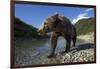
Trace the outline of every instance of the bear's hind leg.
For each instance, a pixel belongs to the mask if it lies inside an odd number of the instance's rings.
[[[72,38],[73,44],[72,46],[75,47],[76,43],[76,36],[75,36]]]
[[[70,51],[71,42],[71,40],[70,36],[68,36],[64,39],[66,39],[66,47],[65,51],[61,52],[63,53],[61,54],[66,53]]]

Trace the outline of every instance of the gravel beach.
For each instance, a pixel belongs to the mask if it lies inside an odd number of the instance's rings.
[[[31,42],[34,42],[34,40],[27,41],[23,40],[23,42],[19,43],[20,41],[18,40],[16,41],[15,46],[16,46],[15,49],[15,64],[16,66],[27,65],[47,64],[54,64],[67,63],[82,62],[90,62],[95,61],[95,54],[94,50],[95,51],[94,39],[93,34],[94,36],[93,32],[91,36],[91,34],[83,35],[77,37],[77,42],[75,47],[71,47],[70,51],[67,53],[61,54],[61,51],[64,51],[66,43],[64,39],[65,38],[60,37],[58,40],[58,42],[56,50],[56,56],[53,58],[47,58],[48,54],[49,56],[50,50],[50,40],[47,40],[43,42],[43,39],[40,43],[38,42],[34,44]],[[27,44],[26,45],[26,41],[27,43],[30,43],[28,44]],[[36,45],[35,47],[32,45]],[[38,39],[37,41],[39,41]],[[19,48],[18,46],[19,44]],[[24,44],[24,48],[23,46]]]

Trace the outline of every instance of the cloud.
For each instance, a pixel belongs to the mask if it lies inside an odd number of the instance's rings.
[[[80,20],[81,19],[85,19],[89,18],[88,13],[89,12],[93,10],[93,8],[89,8],[85,10],[84,13],[80,14],[74,19],[72,21],[73,24]]]
[[[89,8],[84,11],[87,12],[94,10],[93,9],[93,8]]]
[[[81,19],[86,19],[90,17],[86,14],[88,13],[81,13],[83,14],[79,14],[75,19],[73,19],[72,23],[75,23]]]

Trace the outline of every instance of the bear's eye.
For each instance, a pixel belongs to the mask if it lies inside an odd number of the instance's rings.
[[[46,24],[45,22],[44,24]]]
[[[45,22],[44,25],[45,25],[49,24]]]

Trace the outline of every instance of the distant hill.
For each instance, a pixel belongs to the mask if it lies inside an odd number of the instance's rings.
[[[27,37],[40,38],[48,38],[50,36],[44,35],[38,35],[37,29],[38,31],[38,29],[34,27],[33,26],[26,23],[18,18],[15,17],[14,20],[14,36],[17,37]]]
[[[77,34],[80,35],[86,34],[90,32],[94,32],[95,20],[95,19],[91,17],[91,18],[86,19],[82,19],[75,23],[76,31],[77,29]]]
[[[31,25],[29,25],[17,18],[14,18],[14,36],[17,37],[37,37],[38,36],[37,32],[37,28],[36,28]]]

